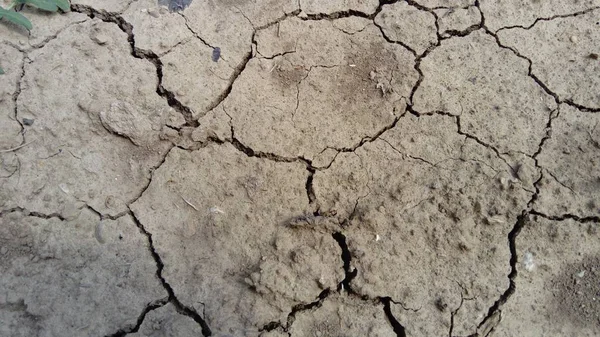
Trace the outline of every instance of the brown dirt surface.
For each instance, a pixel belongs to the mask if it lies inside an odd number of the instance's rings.
[[[0,18],[0,172],[0,337],[331,337],[354,336],[383,337],[527,337],[600,336],[600,62],[600,0],[205,0],[72,0],[70,12],[48,13],[32,6],[16,7],[34,24],[31,32]],[[12,0],[0,0],[4,9]]]

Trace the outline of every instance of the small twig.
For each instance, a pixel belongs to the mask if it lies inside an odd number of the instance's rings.
[[[181,197],[184,201],[185,202],[191,207],[197,211],[199,211],[197,207],[187,200],[182,196]]]
[[[29,142],[25,143],[13,148],[5,150],[0,150],[0,153],[4,153],[13,152],[18,150],[28,145],[29,145],[37,140],[37,138]]]

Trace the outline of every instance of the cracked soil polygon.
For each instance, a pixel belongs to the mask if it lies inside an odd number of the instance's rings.
[[[544,336],[598,336],[600,332],[599,318],[600,306],[600,259],[598,254],[600,247],[598,236],[598,223],[583,223],[572,220],[552,221],[539,217],[527,221],[516,242],[517,254],[517,276],[515,280],[516,292],[503,308],[501,314],[502,320],[490,335],[496,337],[521,336],[525,337]]]
[[[434,15],[426,11],[424,11],[412,6],[405,2],[397,2],[393,4],[383,6],[382,11],[376,16],[374,21],[382,30],[386,37],[392,41],[399,42],[415,51],[417,55],[421,55],[427,49],[437,43],[436,27],[435,23],[436,19]]]
[[[174,306],[170,303],[165,305],[148,313],[142,324],[137,332],[126,335],[132,337],[193,337],[202,336],[201,327],[191,318],[177,312]]]
[[[117,215],[126,211],[126,203],[133,201],[143,189],[153,167],[159,164],[171,144],[159,139],[164,118],[168,116],[170,108],[156,92],[156,70],[150,62],[132,58],[125,34],[114,25],[95,20],[70,27],[44,47],[29,53],[30,62],[25,65],[25,72],[18,101],[18,118],[34,119],[33,125],[25,127],[25,140],[31,144],[19,150],[20,168],[17,174],[0,182],[0,209],[20,207],[43,213],[58,213],[63,215],[86,204],[103,214]]]
[[[288,19],[279,25],[259,32],[256,38],[259,57],[251,59],[246,68],[234,84],[232,91],[222,104],[223,108],[231,117],[235,135],[241,142],[257,151],[271,153],[290,158],[302,157],[312,160],[328,148],[340,149],[355,146],[364,138],[375,136],[378,131],[391,124],[404,111],[411,88],[417,81],[413,55],[400,45],[390,44],[384,40],[376,26],[369,24],[362,30],[351,35],[333,27],[330,21],[304,21],[297,19]],[[364,23],[364,18],[353,19]]]
[[[156,265],[150,254],[146,238],[138,229],[130,216],[124,216],[116,220],[101,220],[95,213],[83,208],[72,220],[62,221],[56,217],[29,216],[24,211],[7,212],[0,217],[0,323],[0,336],[105,336],[136,324],[139,315],[148,303],[167,295],[156,276]]]
[[[24,12],[35,24],[31,34],[1,19],[0,26],[0,104],[0,336],[214,336],[219,337],[360,336],[598,336],[598,189],[599,134],[596,36],[599,0],[562,1],[480,0],[337,1],[277,0],[174,1],[170,11],[157,0],[99,1],[73,0],[72,13],[44,13],[27,7]]]
[[[514,49],[521,55],[532,61],[532,73],[538,77],[550,90],[558,95],[561,100],[566,100],[588,108],[600,110],[600,62],[597,57],[600,51],[597,43],[600,39],[600,8],[581,15],[559,18],[548,21],[539,21],[530,29],[518,28],[504,29],[497,33],[501,44]]]
[[[177,13],[171,13],[165,8],[157,5],[156,0],[140,0],[133,3],[123,15],[123,18],[132,25],[135,38],[136,47],[142,50],[151,51],[160,56],[166,53],[179,43],[194,36],[194,34],[187,28],[185,18],[181,15]]]
[[[322,211],[336,214],[348,220],[343,231],[352,257],[351,267],[357,269],[357,277],[350,283],[355,291],[370,298],[389,295],[397,304],[392,304],[393,315],[403,324],[409,336],[439,336],[447,334],[454,316],[454,334],[467,335],[476,332],[477,323],[508,286],[509,261],[510,253],[506,243],[508,233],[532,194],[533,184],[537,176],[533,161],[523,155],[512,168],[490,149],[458,134],[454,117],[444,116],[415,117],[408,115],[399,120],[397,126],[381,135],[380,139],[362,146],[353,153],[340,154],[328,170],[316,173],[314,178],[315,194]],[[515,176],[514,167],[521,167],[518,174],[521,179]],[[468,304],[461,305],[463,299],[470,299]]]
[[[376,304],[346,295],[339,295],[335,296],[331,296],[324,301],[320,307],[298,313],[289,332],[291,337],[336,336],[392,337],[397,336],[390,325],[386,322],[386,318],[381,304]]]
[[[214,327],[215,331],[236,336],[257,334],[259,328],[273,321],[285,322],[293,305],[313,302],[325,289],[335,289],[344,276],[340,256],[340,248],[329,232],[320,229],[296,225],[295,219],[302,218],[309,207],[305,186],[308,172],[302,163],[283,163],[249,156],[230,145],[211,144],[196,151],[172,150],[163,165],[155,172],[153,181],[140,199],[132,205],[132,209],[148,231],[153,235],[154,246],[164,262],[163,276],[184,304],[202,310],[208,325]]]
[[[580,217],[600,217],[600,203],[598,192],[600,188],[600,129],[600,115],[596,113],[583,112],[564,104],[560,107],[560,114],[553,122],[552,136],[545,144],[538,158],[539,163],[543,170],[543,177],[539,184],[540,194],[534,205],[534,209],[550,216],[561,216],[566,213]]]
[[[465,37],[457,37],[443,41],[441,45],[422,60],[420,67],[424,75],[424,79],[414,95],[414,107],[419,113],[442,112],[460,116],[461,131],[477,138],[485,143],[495,147],[500,152],[521,152],[532,155],[537,151],[539,143],[546,133],[546,126],[551,112],[557,108],[554,98],[543,90],[528,74],[528,62],[520,58],[511,51],[498,46],[493,37],[480,31],[476,31]],[[464,63],[469,63],[469,67],[460,67]]]

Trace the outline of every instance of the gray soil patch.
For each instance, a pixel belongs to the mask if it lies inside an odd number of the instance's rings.
[[[593,327],[600,328],[600,256],[587,256],[577,263],[571,264],[565,267],[560,275],[559,275],[548,284],[554,295],[555,299],[555,310],[563,317],[571,323],[577,324],[588,328]]]

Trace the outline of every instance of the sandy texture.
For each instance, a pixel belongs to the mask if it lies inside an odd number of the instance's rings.
[[[236,137],[243,143],[257,151],[272,153],[289,158],[300,157],[312,159],[328,148],[340,149],[353,146],[366,137],[371,137],[387,125],[392,124],[397,116],[404,111],[406,98],[415,82],[417,75],[412,65],[413,57],[405,48],[385,42],[374,25],[369,25],[359,32],[350,35],[334,27],[329,21],[307,22],[296,19],[283,21],[280,26],[264,30],[257,37],[257,51],[260,56],[250,61],[236,82],[231,93],[222,104],[224,109],[231,117]],[[328,41],[315,45],[313,41],[318,37]]]
[[[135,325],[140,313],[149,303],[167,295],[155,274],[156,266],[149,252],[145,236],[139,232],[129,215],[115,220],[102,220],[90,210],[83,210],[69,222],[55,217],[43,218],[18,211],[5,214],[0,219],[0,271],[3,283],[0,293],[0,321],[5,322],[0,327],[0,333],[4,336],[76,336],[87,335],[102,336],[114,333],[127,325]]]
[[[177,13],[173,13],[163,6],[159,6],[155,0],[141,0],[133,3],[123,15],[123,18],[132,25],[134,34],[136,38],[136,47],[146,51],[150,51],[158,55],[162,55],[169,51],[178,44],[193,37],[194,33],[187,28],[185,18],[181,15]]]
[[[292,226],[290,221],[304,214],[309,206],[305,188],[307,170],[300,163],[278,163],[262,159],[248,157],[230,145],[211,145],[193,152],[173,150],[155,175],[152,184],[140,200],[133,205],[134,212],[155,236],[155,246],[166,265],[164,272],[165,278],[188,305],[196,307],[203,305],[207,323],[222,332],[237,335],[254,332],[271,321],[284,321],[293,305],[313,302],[323,290],[336,287],[343,277],[339,247],[330,234],[308,228]],[[186,266],[194,261],[203,261],[192,268]],[[181,215],[173,217],[173,208]]]
[[[202,336],[202,331],[200,327],[192,318],[178,313],[173,305],[169,303],[164,306],[152,311],[148,313],[143,323],[137,332],[129,334],[130,337],[187,337]]]
[[[353,284],[357,291],[370,297],[389,296],[402,305],[394,305],[394,313],[413,335],[441,335],[449,329],[452,312],[454,316],[454,329],[459,336],[474,333],[476,326],[471,323],[483,318],[488,308],[507,286],[507,280],[501,276],[507,275],[509,251],[505,244],[506,237],[516,220],[520,207],[531,197],[535,172],[532,161],[522,157],[517,165],[523,167],[521,180],[514,177],[509,166],[490,150],[458,134],[454,118],[438,116],[416,118],[410,115],[400,119],[395,128],[385,133],[376,141],[365,145],[353,153],[339,155],[328,171],[315,175],[315,190],[318,201],[323,209],[351,219],[345,232],[352,255],[352,264],[359,272]],[[434,132],[429,131],[434,124],[440,129]],[[470,302],[461,306],[464,298],[470,298]],[[400,268],[388,268],[384,266],[403,266]],[[462,172],[460,177],[451,173]]]
[[[547,215],[558,216],[569,214],[581,217],[600,216],[600,202],[598,198],[598,191],[600,187],[600,178],[598,174],[600,170],[600,115],[592,113],[581,112],[574,108],[562,104],[559,116],[554,120],[552,137],[545,146],[539,157],[540,164],[543,168],[543,178],[540,184],[539,198],[535,204],[535,209]]]
[[[597,336],[600,332],[598,321],[599,304],[600,264],[598,253],[600,247],[598,243],[598,224],[590,223],[578,223],[572,220],[554,221],[533,218],[524,227],[516,242],[518,257],[516,285],[518,290],[502,312],[503,319],[491,336],[590,336]]]
[[[596,43],[600,38],[600,30],[597,25],[600,20],[600,8],[581,15],[555,19],[551,21],[541,21],[529,29],[517,28],[502,30],[498,35],[502,44],[514,49],[532,62],[532,73],[535,75],[563,100],[567,100],[592,109],[600,109],[600,77],[593,75],[600,72],[599,51]]]
[[[438,22],[440,33],[443,37],[447,37],[454,33],[461,33],[466,31],[472,27],[477,26],[480,24],[482,16],[479,10],[476,6],[470,6],[466,8],[462,8],[438,9],[434,11],[438,18],[437,22]]]
[[[387,38],[410,48],[418,55],[422,54],[430,47],[437,43],[436,27],[435,25],[436,19],[434,15],[428,12],[420,10],[412,6],[405,2],[398,2],[394,4],[384,6],[382,10],[375,19],[374,23],[380,27]]]
[[[299,2],[301,10],[307,14],[329,14],[346,11],[357,11],[367,14],[374,13],[379,3],[375,0],[332,0],[328,1],[314,0],[300,0]]]
[[[600,6],[600,0],[563,1],[559,0],[536,1],[524,0],[507,0],[503,1],[489,0],[480,0],[480,6],[486,18],[486,24],[493,32],[505,27],[518,26],[527,27],[533,24],[537,19],[557,17],[563,15],[567,15],[587,10],[594,7]]]
[[[332,296],[323,302],[321,306],[309,311],[302,312],[295,317],[294,323],[290,331],[291,336],[296,337],[329,336],[347,336],[351,335],[371,337],[391,337],[396,336],[391,326],[386,322],[386,318],[380,304],[374,304],[361,301],[351,297],[340,295],[342,296]],[[356,317],[361,317],[365,319],[356,320]]]
[[[0,84],[0,149],[5,150],[11,149],[21,144],[23,138],[21,134],[21,125],[16,119],[15,93],[19,90],[19,84],[22,73],[24,55],[16,49],[7,45],[2,44],[0,47],[0,55],[1,61],[0,65],[5,73]],[[7,167],[8,163],[13,155],[7,152],[2,152],[0,155],[2,162],[2,176],[6,176],[14,170]]]
[[[532,78],[528,77],[528,66],[526,61],[519,58],[510,51],[499,47],[492,37],[477,30],[466,37],[458,37],[445,41],[420,63],[425,78],[414,95],[414,105],[416,110],[422,113],[440,111],[460,116],[461,130],[496,148],[501,152],[517,151],[532,155],[538,148],[539,143],[546,133],[545,127],[551,112],[557,108],[552,96],[547,94]],[[468,60],[470,65],[468,69],[459,66]]]
[[[159,139],[160,130],[170,108],[156,93],[156,73],[151,63],[130,57],[130,48],[123,33],[116,26],[95,20],[69,27],[70,34],[62,34],[44,47],[30,53],[18,100],[19,106],[18,119],[30,118],[35,122],[26,128],[25,141],[31,144],[20,149],[20,168],[18,174],[0,181],[1,209],[20,207],[47,214],[58,213],[68,217],[70,212],[88,204],[100,213],[115,215],[126,211],[126,203],[136,198],[149,178],[149,171],[160,162],[162,154],[168,150],[169,144]],[[111,78],[120,75],[124,77],[118,83],[112,83]]]
[[[30,7],[21,11],[34,23],[31,33],[0,19],[0,162],[0,336],[181,337],[287,337],[364,336],[381,337],[598,336],[600,257],[597,236],[600,219],[600,98],[598,34],[600,0],[559,1],[555,0],[418,0],[396,1],[354,0],[147,0],[103,1],[73,0],[70,13],[45,13]]]

